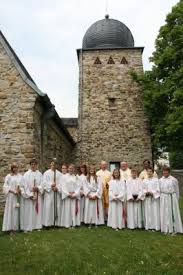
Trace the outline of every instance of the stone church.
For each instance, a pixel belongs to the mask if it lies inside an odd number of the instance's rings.
[[[127,160],[131,166],[135,165],[141,169],[143,159],[152,157],[150,134],[147,119],[144,112],[141,91],[130,75],[130,71],[134,70],[138,73],[143,73],[142,55],[144,47],[135,47],[133,35],[128,27],[118,20],[110,19],[108,15],[103,20],[99,20],[91,26],[84,35],[82,48],[77,50],[79,69],[79,91],[78,118],[60,118],[48,96],[39,89],[2,33],[0,32],[0,154],[0,178],[1,194],[4,177],[9,171],[10,165],[13,161],[18,162],[21,172],[25,171],[31,158],[36,157],[39,162],[40,170],[44,171],[48,166],[51,158],[56,157],[59,163],[64,162],[73,162],[77,164],[83,162],[97,164],[103,159],[109,162],[110,167],[118,166],[121,160]]]

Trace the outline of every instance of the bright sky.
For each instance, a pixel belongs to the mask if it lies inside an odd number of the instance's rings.
[[[76,48],[81,48],[83,36],[90,25],[96,21],[104,18],[106,7],[106,0],[15,0],[0,0],[0,28],[30,74],[40,89],[45,93],[47,93],[60,116],[65,117],[77,117],[78,95],[78,64],[76,52]],[[131,30],[135,40],[135,46],[144,46],[145,50],[143,55],[144,67],[147,71],[150,67],[148,59],[151,55],[154,49],[154,42],[158,34],[160,26],[164,24],[166,16],[171,10],[172,6],[179,2],[176,0],[108,0],[110,17],[121,21],[127,25]]]

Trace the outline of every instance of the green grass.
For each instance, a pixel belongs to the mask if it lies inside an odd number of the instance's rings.
[[[89,229],[83,226],[74,230],[59,229],[45,230],[38,232],[26,233],[16,233],[13,237],[0,232],[0,274],[7,275],[13,274],[17,275],[30,274],[127,274],[183,274],[183,235],[170,236],[166,236],[160,233],[154,232],[148,232],[141,230],[130,231],[125,229],[117,232],[105,227]],[[181,200],[181,211],[183,215],[183,197]]]

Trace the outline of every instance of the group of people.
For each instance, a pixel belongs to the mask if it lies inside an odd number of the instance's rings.
[[[3,188],[6,199],[2,230],[11,233],[15,231],[20,230],[25,232],[35,230],[39,230],[43,227],[49,228],[53,226],[57,227],[72,228],[79,226],[83,223],[90,227],[106,224],[113,229],[118,230],[126,227],[130,229],[141,228],[169,233],[183,233],[183,229],[179,207],[179,187],[176,178],[170,175],[170,170],[167,166],[163,168],[163,175],[159,180],[155,171],[150,165],[150,160],[143,161],[144,169],[139,175],[135,168],[130,169],[127,162],[120,162],[120,169],[115,169],[111,172],[107,170],[107,163],[103,160],[100,165],[100,170],[96,172],[95,166],[88,167],[83,163],[77,171],[73,164],[68,165],[63,164],[60,171],[56,169],[56,163],[53,159],[50,164],[50,168],[42,175],[38,168],[38,163],[34,158],[30,163],[30,169],[22,176],[18,171],[18,167],[16,163],[11,164],[11,173],[6,176]]]

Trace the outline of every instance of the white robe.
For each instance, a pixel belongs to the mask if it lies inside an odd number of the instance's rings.
[[[144,200],[145,196],[144,197],[143,190],[142,182],[139,178],[133,179],[132,177],[132,179],[127,181],[126,185],[127,201],[127,227],[131,229],[138,228],[142,228],[143,226],[143,209],[142,200]],[[133,199],[133,195],[138,195],[137,200],[141,200],[139,201],[128,201],[132,199]]]
[[[179,197],[179,188],[177,179],[172,176],[166,177],[168,178],[162,177],[160,180],[160,208],[161,228],[161,232],[170,233],[176,232],[177,233],[183,233],[183,229],[180,212],[179,207],[179,201],[178,203]]]
[[[9,231],[13,230],[13,231],[17,230],[22,229],[22,224],[23,208],[23,200],[21,196],[20,195],[19,199],[17,195],[10,192],[11,191],[15,192],[18,186],[19,186],[21,190],[23,183],[23,177],[21,174],[13,175],[9,174],[5,177],[5,181],[3,187],[3,193],[4,193],[6,197],[6,201],[5,205],[4,214],[3,220],[2,231]],[[20,207],[17,207],[19,203]]]
[[[123,207],[124,207],[123,203],[125,200],[125,185],[124,181],[118,180],[111,180],[109,183],[109,203],[108,220],[107,225],[108,227],[112,227],[113,229],[117,229],[117,228],[121,229],[125,227],[124,211]],[[119,199],[116,201],[112,200],[115,198]]]
[[[23,227],[24,231],[31,231],[35,229],[41,229],[42,227],[42,200],[43,188],[42,175],[38,170],[33,172],[30,168],[24,175],[24,191],[22,195],[23,195],[24,199],[24,210]],[[33,193],[32,189],[33,189],[34,185],[39,189],[38,193]],[[33,195],[36,199],[30,199]]]
[[[68,228],[72,226],[79,226],[80,224],[80,192],[81,184],[78,176],[68,174],[63,178],[62,183],[62,211],[61,222],[61,226],[64,227]],[[75,198],[70,198],[69,195],[70,192],[74,192],[76,196]]]
[[[43,178],[43,183],[45,194],[44,192],[43,212],[43,218],[42,218],[44,227],[45,226],[51,226],[55,225],[56,226],[61,226],[61,210],[62,206],[61,201],[61,194],[62,190],[61,186],[62,182],[62,175],[57,169],[56,172],[56,186],[58,190],[59,191],[55,192],[52,189],[52,185],[54,181],[54,173],[55,172],[50,169],[44,173]],[[55,220],[55,218],[56,212],[57,210],[57,216]]]
[[[81,194],[80,203],[80,218],[81,222],[84,222],[84,217],[85,203],[85,199],[84,195],[82,196]],[[86,180],[86,176],[82,174],[79,176],[78,176],[80,180],[81,187],[80,192],[83,193],[84,191],[84,184]]]
[[[149,178],[143,181],[143,191],[145,195],[147,192],[151,192],[153,193],[153,197],[149,196],[148,198],[146,195],[144,202],[144,218],[145,228],[146,230],[150,229],[154,229],[157,231],[161,230],[160,229],[160,194],[159,181],[157,178],[154,177],[150,178]]]
[[[87,224],[91,224],[100,225],[104,224],[104,217],[102,199],[103,187],[102,180],[98,178],[97,179],[97,183],[93,177],[91,177],[90,179],[90,183],[87,179],[85,182],[84,186],[85,204],[84,222]],[[89,195],[92,197],[97,197],[97,199],[93,200],[92,200],[87,197]]]

